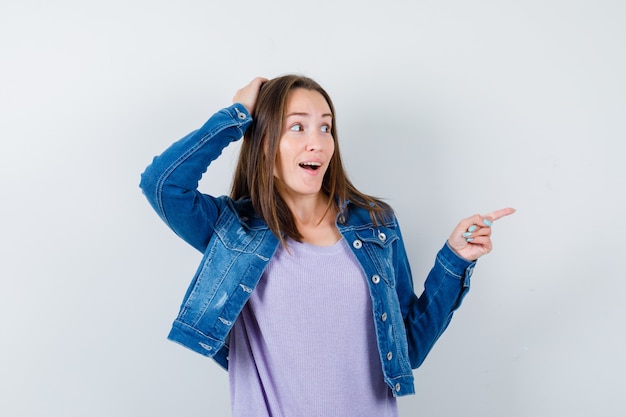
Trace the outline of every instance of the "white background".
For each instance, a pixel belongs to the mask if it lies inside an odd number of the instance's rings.
[[[511,205],[519,212],[495,224],[495,251],[478,263],[471,293],[424,365],[415,372],[417,395],[399,400],[403,416],[624,416],[625,337],[624,332],[626,277],[624,259],[626,173],[622,143],[626,137],[626,5],[620,0],[438,1],[340,1],[200,1],[110,0],[106,2],[9,0],[0,4],[0,415],[34,417],[229,416],[227,375],[213,362],[164,339],[201,256],[170,232],[151,210],[137,186],[144,167],[171,142],[200,126],[211,113],[229,104],[234,92],[256,75],[271,77],[293,72],[309,75],[324,85],[336,102],[340,142],[349,174],[361,190],[387,199],[398,210],[418,289],[448,233],[461,218]],[[237,149],[236,144],[211,168],[201,187],[209,193],[228,193]]]

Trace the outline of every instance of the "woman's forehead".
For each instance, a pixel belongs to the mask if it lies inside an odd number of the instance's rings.
[[[308,116],[317,115],[327,117],[332,117],[332,113],[329,105],[324,96],[316,90],[311,90],[302,88],[298,88],[291,91],[287,97],[284,117],[289,117],[293,115]]]

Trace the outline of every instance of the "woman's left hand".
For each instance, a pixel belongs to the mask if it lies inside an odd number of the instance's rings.
[[[450,247],[460,256],[470,261],[476,260],[482,256],[491,252],[492,248],[491,234],[493,222],[503,217],[514,213],[516,211],[512,208],[504,208],[483,216],[478,214],[467,218],[461,221],[454,230],[448,240]]]

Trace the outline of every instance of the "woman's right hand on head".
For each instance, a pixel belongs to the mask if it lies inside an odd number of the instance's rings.
[[[253,113],[261,86],[269,80],[262,77],[256,77],[247,85],[238,90],[233,98],[233,103],[240,103],[245,107],[249,114]]]

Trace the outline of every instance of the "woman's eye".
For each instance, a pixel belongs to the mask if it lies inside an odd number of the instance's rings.
[[[331,129],[330,126],[326,125],[324,125],[323,127],[322,125],[321,131],[324,133],[330,133]]]
[[[290,127],[291,132],[292,131],[297,132],[301,132],[303,129],[302,125],[298,124],[296,124]]]

